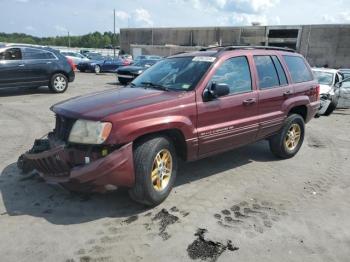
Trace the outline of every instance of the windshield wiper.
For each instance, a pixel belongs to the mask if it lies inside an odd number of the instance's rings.
[[[169,89],[167,87],[157,84],[150,82],[142,82],[140,83],[146,87],[151,87],[157,89],[163,90],[165,91],[169,91]]]

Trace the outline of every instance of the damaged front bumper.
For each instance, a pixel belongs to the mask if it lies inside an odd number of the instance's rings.
[[[119,187],[132,187],[135,183],[132,146],[131,142],[119,148],[112,150],[101,155],[95,152],[91,152],[85,151],[80,148],[72,146],[68,146],[64,143],[59,143],[50,137],[47,139],[36,140],[32,149],[20,157],[18,165],[24,172],[35,169],[48,183],[60,184],[71,190],[82,191],[87,191],[102,192]]]
[[[332,100],[332,96],[328,94],[321,94],[320,99],[320,106],[318,112],[319,115],[324,115],[328,108]]]

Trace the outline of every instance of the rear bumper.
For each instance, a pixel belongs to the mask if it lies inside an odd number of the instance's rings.
[[[93,70],[94,68],[89,64],[81,64],[81,63],[77,65],[77,69],[81,71]]]
[[[320,101],[314,101],[316,102],[311,102],[311,103],[307,105],[307,116],[305,121],[306,123],[310,121],[311,119],[315,117],[318,112],[318,111],[320,107]]]
[[[75,72],[73,70],[69,73],[68,78],[68,80],[69,82],[73,82],[75,79]]]
[[[24,159],[35,169],[39,172],[40,176],[44,178],[49,183],[60,184],[71,190],[97,192],[103,192],[112,186],[117,187],[132,187],[135,181],[134,174],[134,170],[132,150],[132,142],[120,148],[113,151],[106,156],[95,160],[87,164],[83,164],[75,165],[74,162],[77,154],[81,154],[81,152],[66,148],[64,144],[39,153],[31,153],[29,152],[24,155]]]

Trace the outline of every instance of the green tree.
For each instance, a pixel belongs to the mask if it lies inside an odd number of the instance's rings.
[[[80,36],[70,36],[71,47],[99,48],[103,48],[106,46],[113,44],[119,45],[119,34],[116,35],[116,40],[115,40],[112,32],[105,32],[102,34],[98,31]],[[68,46],[68,36],[45,37],[41,38],[21,33],[15,33],[9,34],[0,32],[0,42],[15,43],[20,43],[33,44],[55,46]]]

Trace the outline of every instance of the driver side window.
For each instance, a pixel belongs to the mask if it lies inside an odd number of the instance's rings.
[[[225,61],[217,70],[211,80],[211,82],[215,82],[217,84],[225,84],[229,87],[230,93],[228,94],[235,94],[248,92],[252,91],[252,84],[250,71],[248,62],[247,58],[242,56],[243,57],[237,57],[231,58]]]
[[[21,50],[20,48],[10,48],[2,52],[0,52],[0,60],[20,60],[22,59],[22,55]]]

